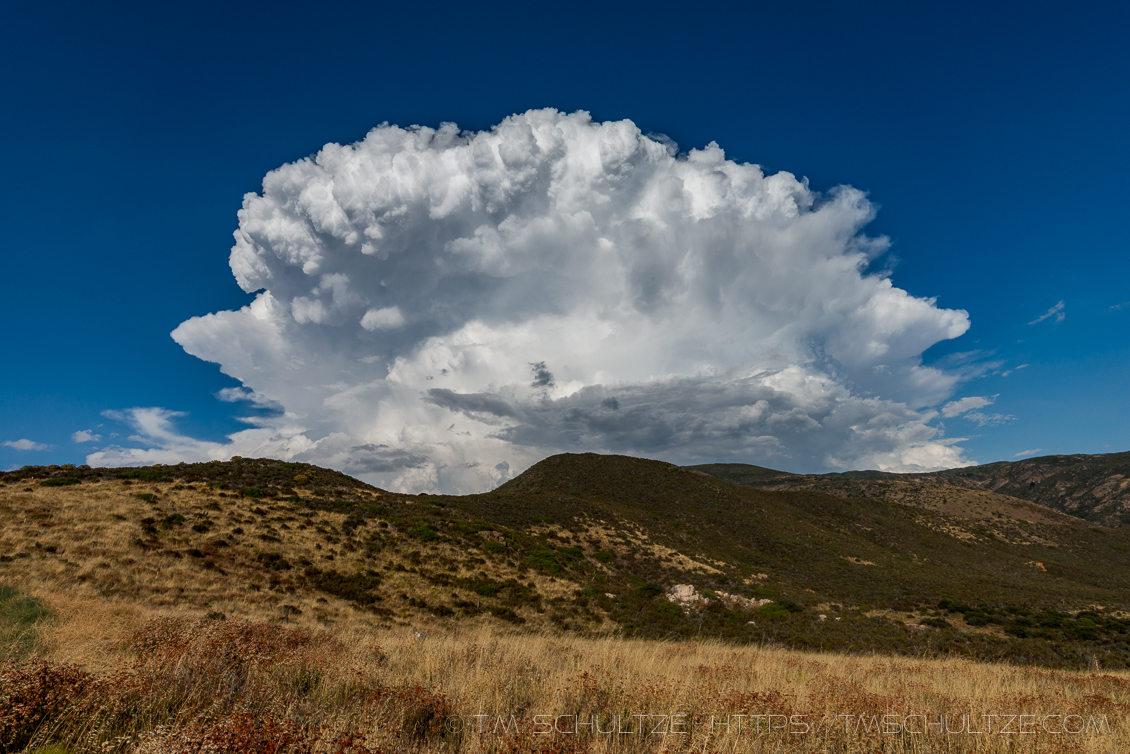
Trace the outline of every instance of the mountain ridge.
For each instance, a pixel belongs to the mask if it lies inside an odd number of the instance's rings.
[[[1015,461],[1005,461],[933,472],[899,473],[870,470],[811,474],[794,474],[751,465],[737,464],[705,464],[686,467],[735,483],[773,490],[814,489],[846,497],[868,496],[911,502],[917,497],[906,488],[934,484],[954,488],[950,493],[958,495],[957,489],[985,491],[1040,505],[1076,518],[1114,528],[1130,529],[1130,452],[1093,455],[1079,454],[1045,456]],[[918,497],[924,500],[939,495],[938,489]]]

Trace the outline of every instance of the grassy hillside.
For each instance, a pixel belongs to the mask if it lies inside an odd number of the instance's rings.
[[[31,584],[202,616],[281,621],[309,628],[359,624],[377,627],[485,624],[535,631],[668,639],[704,637],[809,649],[968,657],[1070,667],[1129,667],[1130,532],[1095,527],[1046,510],[1013,517],[994,509],[976,516],[870,498],[850,499],[813,490],[769,491],[734,485],[661,462],[581,453],[551,457],[489,494],[456,497],[397,495],[317,467],[264,460],[127,469],[33,468],[0,476],[0,583]],[[689,607],[669,601],[665,591],[678,584],[693,585],[704,601]],[[757,607],[726,596],[773,601]]]
[[[904,491],[912,504],[832,495],[811,489],[776,491],[739,486],[660,462],[586,454],[551,457],[490,494],[458,497],[396,495],[317,467],[263,460],[126,469],[41,467],[0,475],[0,751],[27,754],[216,754],[653,752],[679,750],[749,752],[1122,752],[1130,700],[1127,532],[1094,527],[1019,499],[961,487],[963,504],[922,504],[923,490]],[[1014,712],[1052,721],[1050,735],[1016,736],[1003,731]],[[667,598],[674,585],[694,586],[699,599],[682,605]],[[923,716],[949,722],[946,734],[922,728]],[[970,659],[1007,661],[1007,665],[975,665]]]

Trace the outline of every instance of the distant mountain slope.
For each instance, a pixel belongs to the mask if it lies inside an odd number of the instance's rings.
[[[993,491],[1032,501],[1086,520],[1117,528],[1130,528],[1130,452],[1094,455],[1061,455],[1040,457],[1014,462],[1001,462],[940,472],[931,475],[952,484]]]
[[[193,613],[322,625],[436,625],[469,621],[497,621],[523,630],[668,638],[704,636],[742,642],[772,642],[808,649],[977,657],[1082,667],[1098,656],[1104,667],[1130,667],[1130,532],[1095,527],[1017,498],[955,485],[943,487],[961,503],[903,504],[872,495],[831,494],[815,489],[768,490],[736,485],[666,463],[619,456],[567,454],[548,458],[492,492],[466,496],[400,495],[316,467],[260,459],[135,469],[27,468],[0,476],[0,583],[46,585]],[[667,596],[677,584],[693,587],[698,600],[678,605]],[[842,484],[895,484],[897,478],[843,477]],[[805,478],[731,469],[735,473],[803,483]],[[903,490],[913,503],[932,485]]]
[[[1130,452],[1116,454],[1049,456],[1014,462],[1003,462],[923,474],[897,474],[874,471],[861,471],[814,475],[797,475],[745,464],[710,464],[687,468],[738,484],[773,490],[812,489],[851,498],[871,497],[950,510],[956,514],[996,507],[1001,514],[1024,518],[1041,517],[1039,510],[1028,507],[1026,515],[1021,499],[1071,516],[1113,528],[1130,528]],[[974,490],[1008,496],[1012,501],[969,494]]]

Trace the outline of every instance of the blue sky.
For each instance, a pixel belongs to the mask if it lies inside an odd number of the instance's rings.
[[[706,9],[672,5],[466,5],[107,4],[101,7],[64,3],[9,9],[0,30],[3,102],[0,130],[8,152],[1,183],[3,368],[0,379],[0,467],[71,462],[108,447],[126,462],[223,452],[227,436],[279,416],[281,396],[300,395],[312,385],[248,385],[262,400],[225,402],[215,395],[242,382],[187,352],[169,334],[191,318],[248,306],[256,297],[238,286],[228,262],[244,194],[262,191],[265,174],[334,143],[355,143],[381,123],[487,131],[513,114],[541,108],[590,112],[593,124],[630,119],[641,134],[664,133],[685,153],[716,142],[732,162],[760,164],[767,176],[787,170],[822,197],[841,184],[863,191],[878,213],[862,232],[892,242],[868,271],[888,270],[893,286],[968,315],[968,331],[924,348],[921,361],[953,377],[950,393],[920,392],[914,410],[943,438],[959,441],[963,459],[982,463],[1039,454],[1130,450],[1126,377],[1130,372],[1130,257],[1126,232],[1130,62],[1124,38],[1130,14],[1124,4],[955,3],[934,7],[909,4],[746,4]],[[484,426],[508,426],[507,442],[526,449],[512,458],[496,448],[483,454],[515,471],[551,449],[613,450],[684,461],[707,460],[666,445],[602,435],[558,435],[512,408],[487,417],[461,396],[489,393],[485,383],[427,395],[428,404]],[[838,451],[706,443],[719,457],[799,470],[830,469],[829,457],[854,466],[880,457]],[[413,468],[430,439],[400,447],[373,428],[347,432],[353,445],[307,458],[358,472],[356,447],[380,447],[370,468]],[[396,482],[405,488],[470,489],[499,478],[445,479],[432,475]],[[343,429],[306,406],[301,431],[314,442]],[[902,400],[900,388],[847,377],[854,396]],[[619,376],[626,407],[647,381]],[[468,466],[475,446],[438,464]],[[564,354],[547,364],[564,386]],[[540,396],[565,410],[565,393]],[[158,446],[166,455],[128,455]],[[226,358],[214,343],[197,349]],[[291,436],[287,457],[302,457]],[[100,439],[73,440],[84,429]]]

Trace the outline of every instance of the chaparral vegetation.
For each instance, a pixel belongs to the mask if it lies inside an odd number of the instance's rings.
[[[550,458],[490,494],[458,497],[396,495],[319,467],[262,460],[125,469],[36,466],[0,476],[0,752],[566,752],[570,751],[1125,752],[1130,708],[1130,531],[1105,528],[1017,498],[982,490],[941,486],[900,501],[810,489],[763,490],[659,462],[587,454]]]

